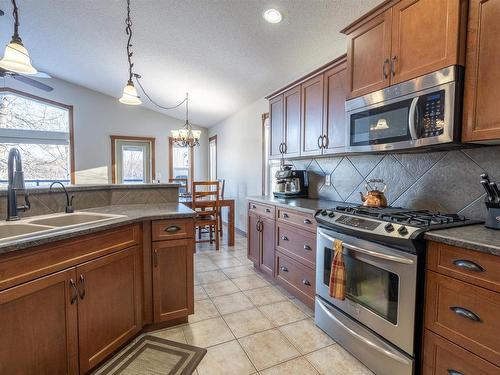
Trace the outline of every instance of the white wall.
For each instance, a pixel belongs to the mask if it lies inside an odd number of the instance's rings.
[[[70,105],[74,106],[74,127],[76,182],[82,184],[111,182],[111,148],[110,135],[119,135],[156,137],[156,175],[160,174],[162,183],[168,181],[168,138],[170,130],[182,127],[185,122],[139,106],[128,106],[119,103],[117,99],[56,78],[43,80],[55,89],[49,93],[35,89],[9,78],[5,80],[5,86]],[[195,149],[195,179],[206,179],[208,166],[208,152],[207,129],[199,127],[202,131],[201,145]],[[117,87],[117,95],[121,94],[122,87]]]
[[[235,223],[236,227],[246,232],[247,222],[246,197],[250,195],[260,195],[262,191],[262,114],[268,111],[268,102],[264,99],[260,99],[209,129],[209,136],[217,135],[217,177],[225,179],[225,197],[236,198],[235,209]]]

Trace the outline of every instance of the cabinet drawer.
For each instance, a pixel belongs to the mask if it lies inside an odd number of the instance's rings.
[[[434,271],[463,280],[476,285],[481,286],[494,291],[500,292],[500,263],[499,258],[500,257],[471,250],[456,247],[434,242],[429,242],[428,249],[427,268]]]
[[[276,266],[276,278],[301,300],[311,306],[314,304],[315,288],[315,271],[312,269],[303,265],[289,257],[277,251],[275,264]]]
[[[284,209],[280,208],[276,211],[278,211],[278,215],[277,220],[281,222],[294,225],[300,227],[309,231],[316,232],[316,221],[313,214],[309,214],[292,210]]]
[[[153,221],[152,226],[152,237],[153,241],[158,241],[172,239],[176,239],[193,238],[194,234],[194,223],[193,219],[171,219],[165,220]]]
[[[423,366],[423,375],[458,374],[469,375],[485,375],[500,374],[500,367],[495,366],[489,362],[484,360],[477,356],[447,340],[427,330],[426,329],[424,339]]]
[[[265,204],[249,201],[248,205],[248,209],[249,213],[253,212],[254,213],[261,216],[265,216],[270,218],[273,219],[275,218],[275,207],[270,205],[265,205]]]
[[[277,223],[276,245],[278,250],[296,260],[314,269],[315,269],[316,259],[316,235],[307,231],[298,229],[282,223]]]
[[[427,270],[425,327],[442,336],[454,342],[497,365],[500,365],[500,341],[497,336],[500,331],[500,294]]]

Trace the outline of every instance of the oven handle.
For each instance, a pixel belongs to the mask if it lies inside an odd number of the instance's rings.
[[[420,97],[415,97],[412,101],[410,106],[408,118],[409,124],[409,129],[412,140],[417,140],[418,138],[416,129],[415,118],[416,108],[419,98]]]
[[[375,257],[399,263],[408,264],[413,264],[414,262],[413,260],[406,258],[399,257],[391,255],[380,253],[373,251],[361,248],[347,243],[343,243],[344,248],[348,249],[369,255]],[[318,230],[319,234],[324,237],[333,242],[335,239],[329,236],[322,231]]]
[[[323,311],[327,314],[329,318],[333,320],[350,334],[354,337],[359,340],[381,353],[397,361],[406,365],[408,364],[408,361],[401,357],[379,346],[365,337],[356,332],[352,329],[347,326],[331,313],[324,303],[316,298],[317,302]]]

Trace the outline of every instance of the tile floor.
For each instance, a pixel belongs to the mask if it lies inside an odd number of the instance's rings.
[[[220,251],[216,252],[214,246],[207,243],[198,244],[195,259],[195,314],[189,317],[189,323],[153,333],[159,337],[207,348],[208,352],[196,370],[196,375],[247,375],[252,374],[273,375],[278,374],[295,375],[321,374],[344,375],[363,375],[372,373],[352,356],[314,325],[313,312],[272,280],[255,270],[252,263],[247,259],[246,238],[237,234],[234,247],[227,246],[227,238],[223,237]]]

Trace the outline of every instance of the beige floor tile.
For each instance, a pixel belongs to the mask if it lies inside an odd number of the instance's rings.
[[[276,289],[272,286],[268,286],[260,288],[245,291],[245,293],[255,305],[263,305],[270,304],[276,302],[287,300],[287,298]]]
[[[232,257],[230,258],[220,259],[214,260],[214,263],[220,268],[227,268],[232,267],[241,266],[242,264],[239,260],[234,257]]]
[[[194,264],[195,273],[196,272],[204,272],[209,271],[216,270],[219,268],[214,262],[209,259],[203,259],[203,258],[200,260],[196,260]]]
[[[249,265],[245,266],[240,266],[228,268],[226,268],[222,271],[231,279],[235,278],[252,275],[255,275],[256,273],[253,266],[247,266]]]
[[[339,345],[333,345],[306,355],[306,359],[322,374],[335,375],[373,375],[373,373],[354,357],[346,351]]]
[[[277,284],[276,283],[275,288],[281,293],[285,296],[290,299],[295,297],[294,295],[281,285]]]
[[[308,316],[298,309],[294,304],[289,301],[282,301],[276,303],[260,306],[259,309],[276,325],[283,325],[298,321],[307,318]]]
[[[188,343],[189,344],[202,347],[207,347],[233,340],[234,337],[229,328],[221,317],[209,319],[194,323],[189,323],[182,328]]]
[[[188,316],[188,322],[193,323],[203,320],[219,316],[219,312],[213,303],[210,299],[204,299],[206,300],[195,301],[194,308],[194,314]]]
[[[262,314],[262,312],[255,308],[251,309],[245,310],[222,316],[232,331],[234,335],[238,338],[260,332],[268,329],[273,328],[273,324]]]
[[[299,352],[294,348],[278,330],[273,329],[238,339],[241,345],[254,365],[259,371],[299,356]]]
[[[242,265],[253,265],[253,263],[252,261],[248,259],[246,255],[242,255],[244,256],[235,256],[235,258],[239,260]]]
[[[288,361],[260,372],[261,375],[317,375],[318,373],[314,368],[307,360],[302,357],[300,357],[289,361]]]
[[[207,353],[197,368],[199,375],[248,375],[256,372],[256,370],[237,341],[235,340],[208,348]]]
[[[195,274],[195,284],[197,285],[202,284],[200,285],[223,281],[228,279],[222,271],[218,270],[216,271],[200,272]]]
[[[312,319],[306,319],[280,327],[280,331],[293,343],[303,355],[334,344],[335,342],[320,329],[316,327]]]
[[[251,301],[241,292],[231,294],[217,297],[213,299],[214,304],[215,304],[222,315],[224,315],[235,312],[247,309],[253,308]]]
[[[314,317],[314,311],[297,298],[290,299],[290,301],[303,312],[309,316]]]
[[[209,298],[207,293],[205,291],[202,286],[198,285],[196,285],[194,289],[194,297],[195,301]]]
[[[269,284],[257,275],[249,275],[251,276],[246,276],[238,278],[232,279],[232,280],[240,290],[247,290],[254,289],[266,286],[270,285]]]
[[[219,252],[212,252],[208,254],[211,260],[215,262],[220,260],[227,259],[231,259],[235,258],[230,254],[231,253],[218,251]]]
[[[177,327],[179,328],[173,328],[156,331],[153,331],[147,334],[149,334],[158,337],[176,342],[184,343],[187,344],[183,331],[182,327]]]
[[[231,294],[239,291],[238,287],[230,280],[229,279],[224,281],[215,283],[209,284],[204,285],[204,288],[208,296],[212,298],[228,294]]]

